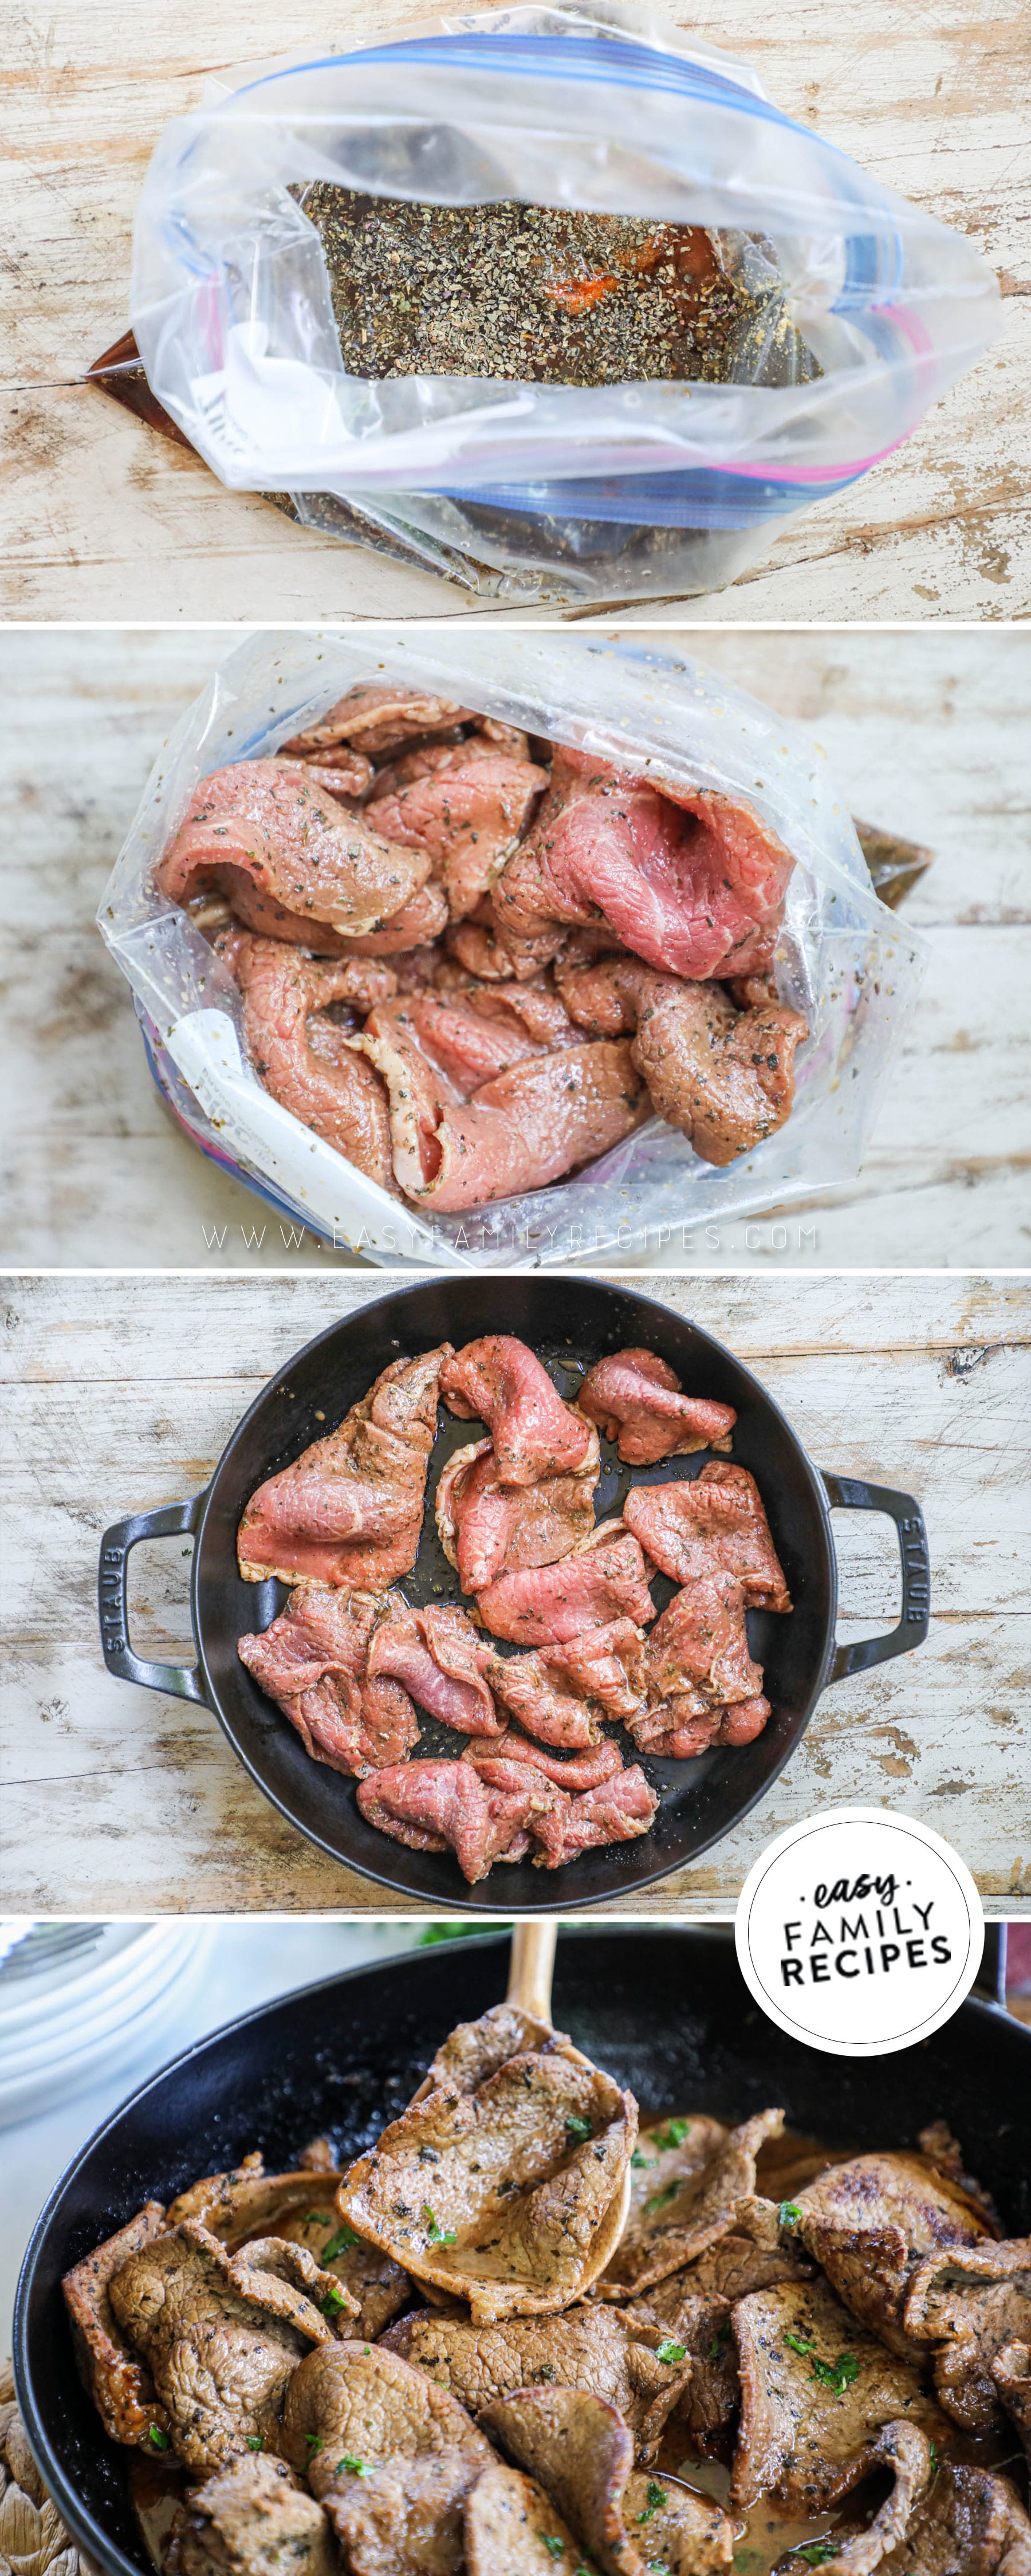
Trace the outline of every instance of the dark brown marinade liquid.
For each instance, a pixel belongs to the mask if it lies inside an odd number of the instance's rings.
[[[706,230],[649,219],[543,207],[510,200],[471,206],[433,205],[366,195],[320,180],[300,195],[323,244],[344,365],[353,376],[379,380],[414,375],[462,376],[595,387],[642,380],[728,381],[738,368],[751,380],[749,351],[758,330],[763,343],[763,381],[789,381],[821,372],[796,332],[783,322],[767,328],[771,299],[757,297],[723,271]]]

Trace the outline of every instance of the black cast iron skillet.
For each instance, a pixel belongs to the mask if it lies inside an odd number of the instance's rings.
[[[442,1906],[489,1912],[571,1910],[638,1892],[716,1844],[766,1794],[800,1740],[823,1688],[923,1642],[928,1629],[929,1567],[923,1516],[911,1496],[814,1469],[792,1427],[753,1375],[708,1334],[637,1291],[594,1279],[517,1278],[449,1279],[393,1290],[318,1336],[294,1357],[245,1414],[203,1493],[120,1522],[104,1534],[100,1557],[100,1626],[107,1666],[112,1674],[208,1707],[266,1797],[312,1842],[384,1888]],[[738,1411],[732,1453],[757,1479],[795,1606],[791,1616],[748,1613],[751,1649],[762,1663],[773,1714],[754,1744],[714,1750],[686,1762],[643,1761],[661,1801],[651,1833],[630,1843],[591,1852],[553,1873],[523,1862],[470,1889],[450,1856],[412,1852],[367,1824],[358,1811],[354,1783],[310,1759],[288,1721],[262,1693],[236,1652],[240,1635],[264,1629],[288,1596],[280,1583],[247,1584],[237,1574],[236,1532],[244,1507],[258,1484],[335,1426],[381,1370],[398,1356],[492,1332],[518,1334],[537,1352],[567,1398],[575,1395],[586,1367],[620,1346],[645,1346],[671,1363],[687,1392],[729,1403]],[[902,1607],[897,1627],[880,1637],[839,1648],[835,1642],[837,1579],[831,1505],[888,1513],[897,1525],[902,1563]],[[143,1538],[194,1536],[190,1595],[197,1665],[145,1663],[131,1649],[126,1616],[129,1551]],[[458,1590],[437,1540],[431,1501],[444,1459],[483,1428],[445,1414],[430,1466],[422,1547],[403,1592],[418,1605]],[[632,1478],[603,1441],[603,1477],[595,1500],[599,1520],[618,1513]],[[422,1753],[458,1755],[464,1740],[422,1715]],[[651,1481],[700,1471],[700,1454],[633,1473]],[[652,1592],[660,1609],[676,1587],[659,1577]]]
[[[58,2185],[37,2224],[23,2267],[14,2318],[17,2397],[41,2474],[74,2538],[113,2576],[152,2576],[129,2501],[125,2453],[109,2442],[76,2374],[60,2286],[62,2275],[152,2196],[166,2202],[205,2171],[225,2170],[259,2147],[271,2171],[287,2169],[309,2137],[328,2131],[343,2162],[367,2148],[413,2093],[431,2053],[455,2024],[478,2015],[505,1994],[506,1940],[485,1935],[332,1978],[255,2011],[194,2048],[142,2087],[93,2137]],[[944,2117],[960,2139],[968,2166],[994,2195],[1007,2232],[1022,2236],[1031,2226],[1031,2031],[987,2001],[967,1999],[951,2021],[920,2046],[879,2060],[830,2058],[783,2035],[755,2006],[740,1976],[730,1926],[619,1928],[564,1929],[559,1938],[553,2004],[556,2025],[636,2095],[644,2113],[703,2110],[732,2121],[777,2103],[795,2131],[847,2149],[912,2146],[927,2123]],[[984,1970],[999,1932],[988,1931]]]

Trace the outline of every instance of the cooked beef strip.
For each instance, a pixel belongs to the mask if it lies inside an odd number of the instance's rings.
[[[591,1424],[562,1399],[543,1365],[525,1343],[513,1335],[495,1334],[476,1339],[451,1354],[441,1369],[441,1392],[444,1403],[462,1419],[482,1419],[490,1431],[499,1479],[514,1486],[532,1485],[544,1478],[575,1472],[590,1458],[594,1444]]]
[[[112,2276],[109,2294],[116,2320],[150,2367],[158,2399],[166,2409],[172,2447],[189,2468],[208,2474],[245,2449],[253,2438],[273,2444],[284,2390],[307,2345],[332,2341],[336,2330],[314,2302],[332,2301],[329,2314],[345,2322],[354,2306],[347,2291],[297,2246],[263,2238],[234,2255],[192,2219],[151,2239]]]
[[[1002,2346],[993,2356],[990,2365],[991,2376],[1006,2412],[1016,2427],[1028,2458],[1031,2463],[1031,2348],[1026,2342],[1012,2341]]]
[[[437,2087],[459,2094],[474,2094],[482,2083],[514,2057],[531,2051],[544,2056],[557,2049],[569,2054],[573,2046],[568,2037],[506,1999],[471,2022],[456,2025],[431,2060],[422,2092]]]
[[[915,2340],[902,2320],[907,2294],[920,2258],[942,2248],[972,2246],[987,2237],[988,2221],[957,2183],[930,2169],[922,2157],[901,2151],[863,2155],[829,2167],[797,2195],[803,2244],[824,2270],[841,2300],[894,2351],[924,2367],[925,2355],[922,2339]]]
[[[1031,2524],[1010,2480],[973,2466],[945,2461],[938,2470],[929,2492],[914,2512],[904,2536],[879,2563],[877,2576],[1031,2576]]]
[[[338,2198],[342,2214],[421,2282],[469,2300],[474,2318],[555,2311],[577,2296],[618,2216],[623,2178],[637,2132],[633,2100],[576,2053],[558,2045],[549,2053],[517,2055],[484,2080],[473,2095],[434,2090],[386,2128],[376,2147],[352,2166]]]
[[[694,2260],[752,2211],[754,2205],[756,2157],[766,2137],[780,2133],[784,2112],[771,2109],[755,2116],[733,2131],[711,2135],[720,2124],[699,2121],[700,2137],[694,2142],[691,2123],[681,2144],[661,2154],[655,2188],[641,2199],[599,2286],[599,2295],[617,2300],[638,2295]],[[657,2134],[653,2130],[642,2140],[640,2152],[648,2154]]]
[[[467,2576],[554,2576],[557,2564],[570,2576],[580,2554],[573,2534],[542,2488],[532,2479],[499,2460],[479,2477],[466,2499],[463,2532]]]
[[[894,2475],[888,2496],[867,2525],[839,2524],[821,2545],[820,2566],[829,2571],[829,2576],[871,2576],[897,2545],[905,2541],[913,2515],[928,2493],[935,2473],[934,2456],[929,2438],[916,2425],[893,2421],[883,2427],[872,2450]],[[779,2563],[784,2576],[800,2576],[797,2555]]]
[[[386,2461],[461,2453],[477,2467],[490,2464],[491,2448],[456,2398],[438,2388],[428,2376],[382,2344],[368,2345],[352,2341],[333,2344],[310,2354],[291,2377],[282,2419],[280,2447],[294,2468],[305,2471],[313,2491],[321,2498],[362,2474],[346,2464],[357,2460],[367,2468]]]
[[[556,2387],[520,2390],[485,2409],[481,2420],[505,2450],[544,2487],[603,2576],[644,2576],[646,2561],[666,2564],[674,2575],[704,2576],[731,2563],[734,2527],[716,2506],[670,2478],[659,2481],[633,2471],[633,2443],[619,2411],[591,2392]]]
[[[672,2275],[618,2313],[630,2332],[655,2332],[665,2343],[681,2346],[690,2365],[690,2379],[678,2413],[685,2426],[698,2439],[721,2433],[732,2421],[740,2402],[740,2384],[729,2312],[736,2301],[755,2291],[810,2278],[810,2271],[779,2243],[775,2209],[758,2201],[748,2222],[756,2232],[726,2235],[683,2270]]]
[[[587,2300],[547,2318],[510,2318],[490,2324],[474,2324],[464,2309],[418,2310],[389,2327],[385,2343],[429,2373],[436,2385],[449,2389],[474,2414],[497,2399],[538,2384],[590,2390],[616,2407],[634,2435],[638,2458],[645,2463],[653,2456],[668,2419],[688,2388],[690,2363],[659,2361],[658,2350],[671,2331],[662,2321],[638,2323],[624,2312]]]
[[[624,1463],[635,1465],[654,1463],[672,1455],[688,1454],[707,1447],[728,1450],[736,1415],[732,1407],[682,1394],[680,1380],[669,1364],[647,1349],[630,1347],[605,1356],[589,1370],[579,1394],[580,1408],[601,1427],[609,1441],[618,1441],[618,1455]]]
[[[335,2576],[336,2563],[331,2531],[323,2509],[304,2489],[284,2460],[245,2454],[190,2492],[177,2513],[163,2565],[162,2576]]]
[[[464,2449],[457,2448],[414,2458],[394,2456],[376,2464],[367,2475],[344,2472],[326,2492],[325,2504],[348,2576],[458,2576],[464,2565],[463,2514],[469,2495],[483,2473],[481,2461]]]
[[[999,2390],[991,2369],[995,2357],[1004,2347],[1031,2340],[1031,2239],[946,2246],[924,2258],[910,2278],[903,2313],[903,2329],[923,2367],[931,2360],[936,2391],[949,2416],[967,2431],[990,2430],[999,2420]]]
[[[749,2294],[732,2308],[731,2323],[738,2351],[743,2404],[731,2485],[732,2506],[745,2508],[767,2491],[809,2516],[823,2512],[856,2486],[874,2462],[876,2438],[885,2424],[896,2421],[914,2423],[939,2444],[947,2439],[948,2424],[908,2363],[888,2354],[881,2342],[851,2317],[820,2279],[808,2284],[787,2284]]]
[[[310,1445],[296,1462],[265,1480],[248,1502],[238,1533],[238,1559],[244,1580],[264,1581],[274,1572],[284,1581],[377,1591],[414,1565],[419,1548],[428,1461],[435,1435],[440,1366],[451,1350],[447,1344],[416,1358],[399,1358],[384,1369],[334,1432]]]
[[[167,2223],[163,2205],[151,2200],[121,2229],[66,2274],[62,2286],[69,2315],[77,2370],[95,2403],[106,2431],[116,2442],[149,2448],[151,2427],[166,2432],[169,2417],[156,2396],[150,2369],[136,2356],[110,2305],[110,2282],[130,2258],[163,2232]]]
[[[334,2164],[328,2141],[314,2141],[307,2153],[320,2149],[324,2160],[284,2175],[265,2175],[260,2155],[249,2156],[235,2171],[202,2179],[176,2200],[167,2214],[166,2227],[194,2218],[232,2250],[268,2233],[305,2248],[319,2267],[341,2281],[357,2304],[355,2330],[374,2339],[406,2303],[413,2288],[406,2275],[376,2248],[365,2244],[346,2226],[342,2228],[336,2208],[336,2193],[343,2176]],[[325,2247],[336,2248],[327,2264]]]

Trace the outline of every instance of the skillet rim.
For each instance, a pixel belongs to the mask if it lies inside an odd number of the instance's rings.
[[[563,1893],[551,1893],[545,1883],[534,1905],[513,1905],[511,1911],[533,1917],[583,1910],[627,1898],[636,1903],[643,1893],[684,1867],[694,1866],[732,1833],[768,1794],[798,1749],[828,1681],[835,1651],[838,1602],[838,1571],[830,1505],[822,1477],[791,1422],[753,1370],[700,1324],[641,1292],[633,1278],[627,1286],[603,1274],[586,1273],[576,1285],[627,1298],[650,1321],[681,1323],[707,1348],[742,1374],[766,1416],[773,1418],[793,1450],[808,1486],[823,1546],[827,1599],[823,1650],[799,1719],[762,1780],[723,1824],[694,1847],[690,1854],[659,1863],[628,1886],[620,1882],[613,1865],[613,1883],[588,1893],[567,1885]],[[190,1576],[190,1609],[205,1704],[261,1794],[284,1820],[339,1867],[350,1868],[371,1884],[420,1906],[433,1906],[439,1899],[416,1891],[385,1857],[379,1867],[342,1854],[334,1843],[299,1819],[291,1805],[268,1784],[259,1765],[241,1745],[221,1705],[205,1651],[198,1601],[202,1553],[219,1482],[235,1445],[291,1372],[338,1335],[356,1326],[393,1296],[406,1300],[429,1288],[441,1289],[442,1279],[431,1274],[417,1281],[400,1281],[329,1325],[287,1356],[237,1421],[206,1485],[195,1537]],[[489,1887],[489,1878],[470,1887],[453,1867],[462,1892],[442,1889],[438,1903],[449,1911],[496,1914],[500,1907],[478,1891]],[[482,1291],[483,1281],[448,1280],[445,1292]],[[531,1286],[551,1287],[556,1283],[525,1271],[511,1276]],[[564,1878],[580,1866],[576,1859],[557,1872],[537,1872],[539,1879]],[[379,1837],[392,1850],[389,1836]]]
[[[140,2576],[139,2566],[108,2535],[79,2497],[42,2425],[36,2403],[29,2311],[39,2261],[59,2204],[97,2149],[155,2089],[180,2074],[199,2057],[298,2001],[382,1976],[423,1966],[429,1975],[446,1963],[437,1953],[418,1946],[383,1960],[368,1960],[269,1998],[204,2035],[150,2075],[100,2123],[57,2179],[33,2228],[19,2274],[14,2307],[12,2351],[16,2398],[36,2465],[73,2538],[95,2558],[103,2576]],[[612,1921],[604,1926],[604,1937],[635,1943],[637,1939],[719,1938],[729,1955],[734,1943],[733,1920],[712,1918],[696,1923],[651,1919],[640,1923]],[[1006,2030],[1015,2048],[1026,2048],[1031,2073],[1031,2029],[994,2000],[971,1989],[946,2028],[971,2013],[983,2029]],[[510,1933],[494,1929],[467,1936],[479,1952],[493,1945],[503,1954],[509,1947]],[[562,1936],[583,1944],[596,1937],[594,1925],[571,1921],[561,1926]]]

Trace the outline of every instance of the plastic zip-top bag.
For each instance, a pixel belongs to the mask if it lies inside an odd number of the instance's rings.
[[[135,226],[131,319],[152,391],[226,485],[288,496],[304,522],[377,541],[491,594],[542,598],[653,595],[718,588],[754,559],[782,522],[849,484],[897,446],[997,333],[1001,311],[995,278],[969,241],[868,176],[844,154],[773,107],[747,66],[659,21],[603,0],[597,8],[527,6],[458,14],[349,52],[249,73],[164,130],[144,183]],[[304,205],[328,185],[360,199],[430,207],[531,206],[703,228],[748,317],[727,360],[727,381],[521,381],[513,358],[495,374],[347,372],[322,240]]]
[[[687,656],[623,639],[462,625],[441,631],[365,629],[334,636],[299,633],[248,640],[228,658],[174,732],[154,770],[99,910],[99,928],[132,987],[156,1078],[177,1116],[201,1146],[313,1235],[379,1262],[487,1268],[596,1259],[613,1252],[647,1257],[669,1242],[689,1253],[693,1229],[810,1197],[854,1177],[925,966],[926,946],[874,894],[853,824],[818,748],[804,731]],[[457,1215],[401,1204],[263,1088],[251,1059],[239,986],[194,918],[155,888],[154,871],[175,838],[200,781],[227,765],[264,759],[319,721],[358,682],[411,686],[663,784],[742,800],[794,858],[774,960],[778,997],[804,1017],[809,1033],[796,1058],[796,1098],[786,1125],[722,1168],[701,1160],[684,1136],[656,1116],[572,1176]]]

